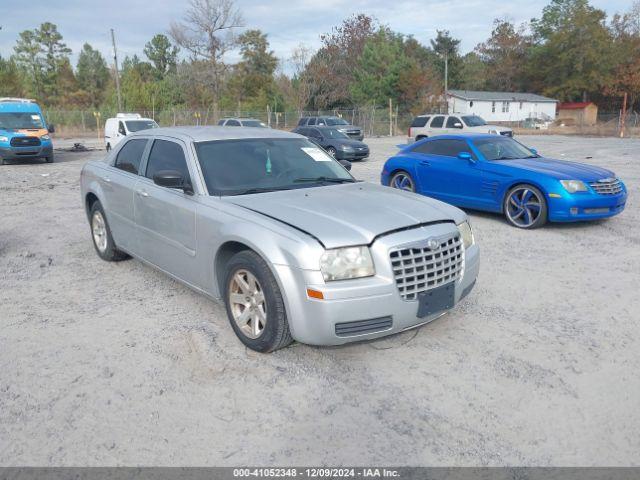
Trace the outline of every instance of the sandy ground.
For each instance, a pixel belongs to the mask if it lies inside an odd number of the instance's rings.
[[[522,139],[544,154],[607,166],[626,180],[631,195],[626,212],[614,219],[590,224],[554,225],[535,231],[517,231],[497,216],[470,212],[483,257],[478,287],[452,313],[422,328],[377,341],[335,348],[319,348],[297,345],[267,356],[246,350],[235,337],[221,307],[136,261],[106,264],[94,252],[79,195],[78,176],[83,163],[103,153],[57,153],[57,164],[24,163],[0,167],[0,465],[305,465],[309,464],[470,465],[640,465],[640,273],[640,208],[640,140],[539,136]],[[381,164],[405,138],[371,139],[372,159],[353,166],[356,177],[377,182]],[[73,142],[57,141],[59,148]]]

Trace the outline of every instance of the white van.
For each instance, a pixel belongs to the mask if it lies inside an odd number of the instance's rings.
[[[106,120],[104,133],[106,150],[108,151],[115,147],[126,135],[142,130],[154,128],[159,128],[158,124],[152,119],[148,118],[142,118],[141,115],[133,113],[118,113],[115,118],[110,118]]]

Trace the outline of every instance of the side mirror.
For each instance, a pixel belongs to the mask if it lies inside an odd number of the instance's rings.
[[[339,160],[339,163],[348,171],[350,171],[352,167],[352,163],[350,161],[346,160]]]
[[[460,160],[464,160],[469,162],[471,163],[475,163],[475,161],[472,156],[469,152],[461,152],[457,155]]]
[[[51,133],[55,133],[55,126],[53,124],[49,124],[51,125],[48,125],[48,132]]]
[[[532,154],[537,155],[538,155],[538,151],[536,149],[532,148],[528,149],[530,150]]]
[[[458,129],[462,129],[463,127],[462,123],[458,122],[455,122],[453,126]]]
[[[157,172],[153,177],[154,183],[160,186],[168,188],[177,189],[182,189],[185,193],[190,195],[194,193],[191,185],[187,182],[185,183],[184,179],[181,173],[177,171],[173,170],[163,170]]]

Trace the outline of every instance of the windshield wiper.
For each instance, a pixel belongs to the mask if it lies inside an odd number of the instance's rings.
[[[296,183],[305,182],[321,182],[342,183],[352,183],[356,181],[354,179],[346,178],[340,178],[332,177],[321,176],[317,177],[304,177],[296,179],[292,181]]]
[[[513,157],[503,156],[494,159],[495,161],[504,160],[513,160],[517,159],[517,157]]]
[[[281,186],[279,187],[256,187],[234,193],[229,195],[246,195],[250,194],[263,193],[275,191],[286,190],[291,189],[291,186]]]

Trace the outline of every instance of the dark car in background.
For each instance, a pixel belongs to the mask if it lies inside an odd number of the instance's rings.
[[[251,118],[230,117],[219,120],[218,126],[225,126],[246,127],[265,128],[269,127],[263,122],[257,119]]]
[[[297,127],[293,132],[304,136],[321,147],[328,153],[335,158],[339,160],[365,160],[369,155],[369,148],[365,143],[351,138],[335,127],[321,126],[319,127]]]
[[[310,116],[308,117],[302,117],[298,123],[298,127],[310,126],[329,127],[334,127],[351,138],[360,141],[362,141],[364,137],[364,132],[362,128],[357,126],[352,125],[344,119],[336,116]]]

